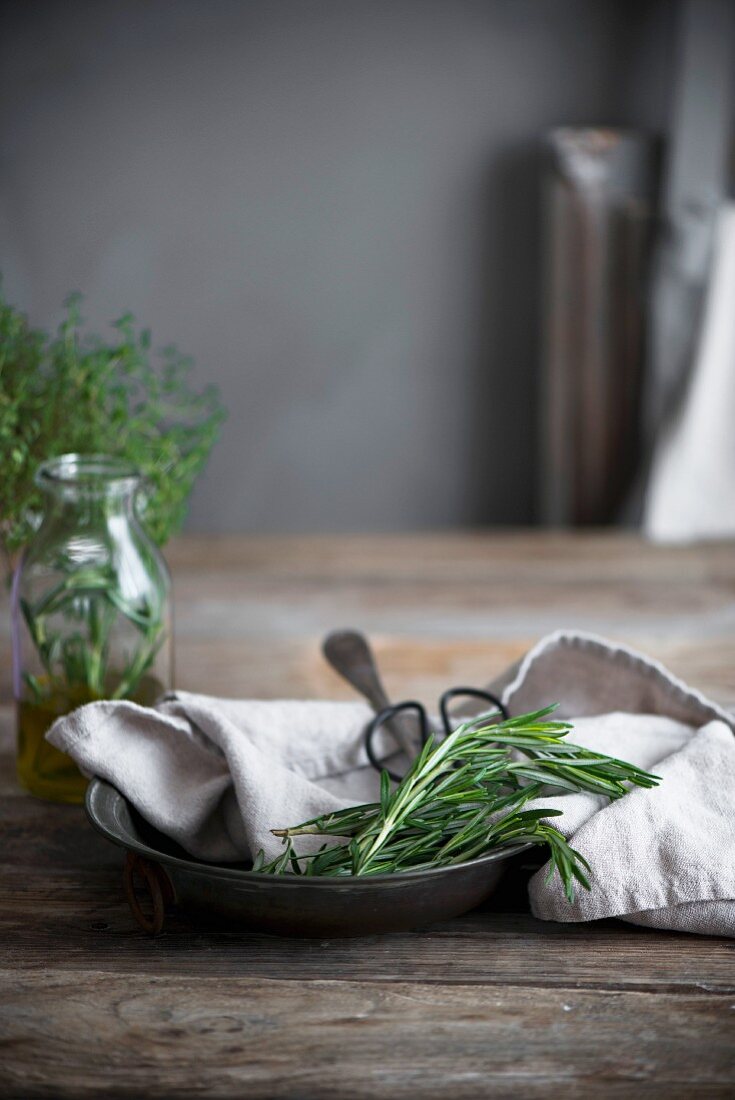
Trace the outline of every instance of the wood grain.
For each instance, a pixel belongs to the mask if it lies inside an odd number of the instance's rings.
[[[541,923],[528,914],[524,888],[528,857],[522,857],[486,908],[415,933],[347,941],[281,940],[172,914],[160,939],[148,939],[133,925],[121,890],[121,853],[91,831],[80,808],[45,804],[25,796],[14,779],[12,713],[6,704],[0,717],[0,1096],[33,1097],[429,1097],[605,1096],[730,1097],[735,1085],[735,942],[645,929],[614,921],[585,925]],[[319,656],[320,635],[332,626],[347,625],[370,629],[391,693],[432,699],[451,680],[483,681],[498,672],[549,626],[588,625],[652,652],[697,686],[726,701],[735,699],[735,547],[726,544],[670,550],[646,546],[629,536],[502,535],[183,540],[170,548],[176,592],[178,686],[229,695],[350,697]]]
[[[89,1083],[104,1082],[105,1097],[167,1097],[174,1095],[264,1098],[427,1097],[536,1096],[563,1089],[566,1095],[651,1096],[725,1096],[733,1072],[732,1023],[722,1010],[726,999],[716,995],[682,996],[584,992],[454,985],[427,985],[410,981],[393,984],[323,980],[302,983],[282,974],[276,981],[244,976],[187,980],[141,975],[110,976],[82,969],[74,975],[5,974],[6,994],[0,1013],[2,1040],[11,1051],[27,1048],[28,1015],[47,1029],[45,1041],[30,1058],[6,1063],[7,1087],[26,1097],[57,1095],[50,1083],[75,1096],[95,1095]],[[693,1032],[707,1035],[706,1058]]]

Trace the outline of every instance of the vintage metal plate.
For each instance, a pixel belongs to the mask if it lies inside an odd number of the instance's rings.
[[[128,896],[137,919],[151,932],[160,931],[165,903],[226,920],[243,928],[282,935],[314,937],[355,936],[407,930],[463,914],[492,895],[509,859],[532,845],[515,845],[470,862],[430,870],[352,878],[277,876],[255,874],[242,865],[205,863],[192,859],[181,848],[149,826],[112,785],[95,778],[87,789],[86,810],[91,823],[106,839],[128,850]],[[130,881],[133,865],[144,874],[154,901],[154,917],[146,925],[132,895]]]

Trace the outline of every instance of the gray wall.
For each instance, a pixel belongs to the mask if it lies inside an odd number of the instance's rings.
[[[539,249],[538,136],[555,123],[631,123],[659,127],[665,119],[673,5],[577,0],[73,0],[24,3],[2,5],[0,241],[7,293],[40,324],[53,324],[67,290],[84,290],[87,317],[97,325],[130,308],[163,343],[173,339],[197,357],[199,378],[218,382],[230,412],[224,435],[192,500],[191,530],[417,529],[454,524],[526,522],[533,517]]]

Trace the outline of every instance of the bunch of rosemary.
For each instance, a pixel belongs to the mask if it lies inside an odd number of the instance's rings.
[[[438,745],[432,736],[393,791],[386,771],[381,774],[381,801],[340,810],[289,828],[271,830],[284,841],[284,853],[269,863],[260,852],[252,870],[273,874],[292,872],[308,876],[373,875],[445,866],[476,858],[498,848],[522,843],[547,844],[551,856],[550,874],[558,870],[568,899],[573,901],[575,880],[589,890],[588,863],[546,819],[562,812],[546,808],[524,809],[527,803],[545,793],[588,791],[615,799],[626,793],[626,783],[646,788],[656,786],[658,778],[626,762],[597,753],[563,740],[572,727],[568,723],[547,720],[555,706],[493,724],[494,716],[486,716],[462,725]],[[341,843],[323,846],[316,854],[297,854],[291,838],[311,834],[343,838]]]
[[[78,569],[59,556],[58,566],[65,576],[33,603],[21,597],[19,605],[43,670],[41,679],[27,670],[22,674],[32,701],[37,704],[50,697],[73,697],[80,700],[129,697],[135,692],[146,672],[152,667],[165,638],[161,609],[146,600],[130,601],[121,591],[113,571],[108,565]],[[110,635],[121,619],[136,630],[137,637],[122,668],[109,669]],[[66,621],[67,632],[58,629],[59,616]],[[68,630],[69,623],[75,624],[76,629]]]

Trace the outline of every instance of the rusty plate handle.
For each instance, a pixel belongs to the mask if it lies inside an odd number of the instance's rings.
[[[171,882],[165,870],[158,864],[132,852],[128,852],[123,872],[124,886],[128,903],[135,919],[142,929],[151,935],[158,935],[163,927],[167,905],[175,899]],[[136,877],[144,884],[152,905],[152,913],[146,914],[143,910],[136,888]]]

